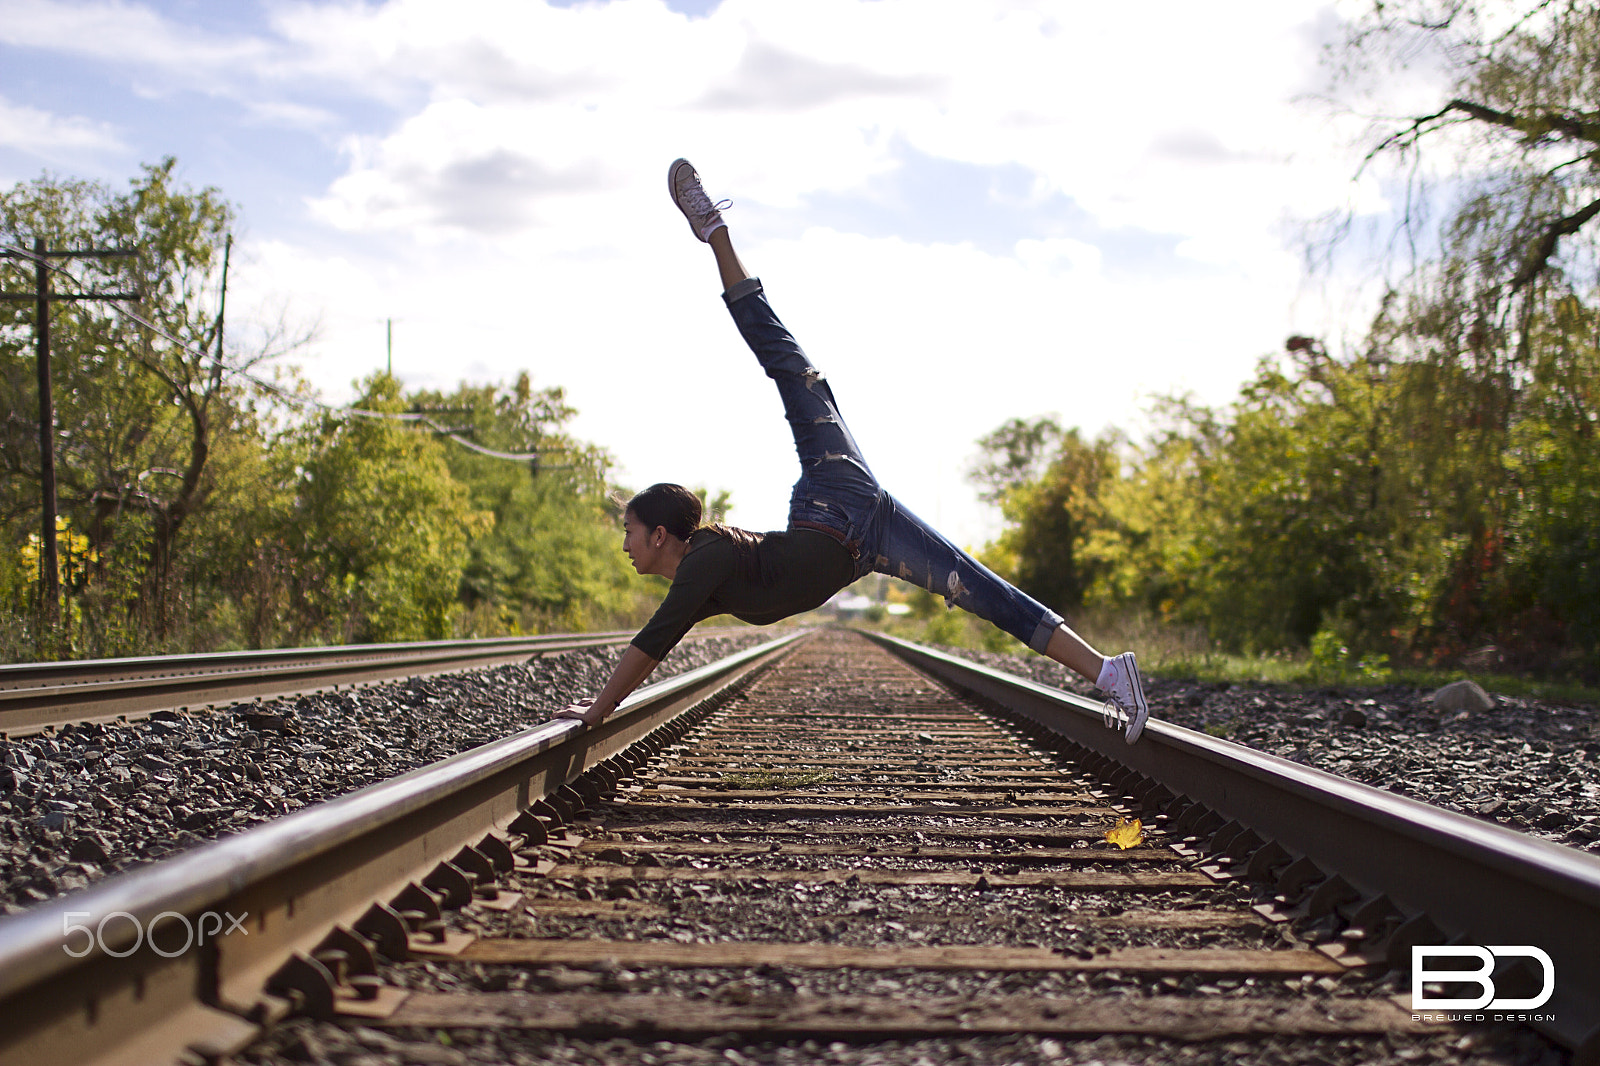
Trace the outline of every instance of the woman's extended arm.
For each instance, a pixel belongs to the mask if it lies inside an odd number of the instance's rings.
[[[659,662],[636,647],[630,644],[601,692],[592,701],[583,701],[557,712],[553,717],[580,720],[592,725],[598,724],[611,714],[622,701],[649,676]]]

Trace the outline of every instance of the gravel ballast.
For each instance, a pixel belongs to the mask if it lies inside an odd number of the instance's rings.
[[[1442,712],[1431,702],[1431,692],[1403,686],[1301,689],[1256,683],[1237,684],[1170,680],[1146,676],[1145,687],[1152,718],[1183,726],[1456,812],[1488,820],[1537,837],[1600,854],[1600,717],[1596,710],[1492,694],[1496,705],[1485,711]],[[1102,694],[1061,665],[1037,655],[1015,656],[944,646],[944,652],[1099,700]]]
[[[74,725],[46,734],[0,740],[0,913],[11,913],[81,888],[115,872],[157,859],[428,764],[538,724],[575,699],[598,692],[624,649],[620,646],[557,653],[512,665],[193,713],[164,711],[130,723]],[[684,640],[652,675],[652,682],[694,669],[778,635],[767,629]]]
[[[11,912],[85,886],[112,872],[150,861],[503,737],[543,720],[576,696],[597,692],[620,654],[620,648],[571,651],[521,664],[197,713],[163,712],[132,723],[67,727],[53,734],[0,740],[0,911]],[[1401,687],[1300,690],[1256,684],[1224,684],[1147,678],[1152,716],[1576,848],[1600,853],[1600,727],[1594,710],[1503,696],[1487,711],[1438,712],[1425,692]],[[692,638],[680,645],[652,676],[659,681],[769,638],[771,632],[753,629],[747,634]],[[1089,696],[1093,688],[1048,659],[947,648],[954,654]]]

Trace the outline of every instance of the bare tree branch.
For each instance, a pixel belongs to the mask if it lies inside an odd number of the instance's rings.
[[[1600,123],[1593,121],[1594,116],[1588,113],[1548,112],[1532,116],[1522,116],[1494,109],[1474,102],[1458,98],[1451,101],[1444,110],[1459,110],[1478,120],[1522,133],[1531,140],[1536,140],[1551,131],[1559,131],[1573,138],[1593,143],[1600,143]]]
[[[1578,211],[1562,218],[1549,225],[1525,258],[1523,264],[1511,282],[1511,291],[1516,292],[1531,282],[1545,269],[1561,238],[1575,233],[1600,213],[1600,199],[1596,199]]]
[[[1408,126],[1389,135],[1367,152],[1363,159],[1362,168],[1378,156],[1396,146],[1414,144],[1435,123],[1442,123],[1455,112],[1472,119],[1523,134],[1530,141],[1536,141],[1552,132],[1560,132],[1574,139],[1600,145],[1600,116],[1593,113],[1547,112],[1533,116],[1524,116],[1492,108],[1470,100],[1455,98],[1438,111],[1413,119]]]

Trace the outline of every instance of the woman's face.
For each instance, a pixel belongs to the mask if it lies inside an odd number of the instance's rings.
[[[663,528],[648,529],[631,509],[624,514],[624,532],[623,549],[639,574],[658,573],[657,565],[662,555],[662,549],[666,536]]]

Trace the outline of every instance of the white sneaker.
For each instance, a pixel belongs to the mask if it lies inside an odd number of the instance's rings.
[[[1116,728],[1125,724],[1125,739],[1130,745],[1138,740],[1148,719],[1149,711],[1134,653],[1126,652],[1107,660],[1116,674],[1107,690],[1108,698],[1104,706],[1104,720],[1107,727]]]
[[[726,225],[721,216],[721,211],[731,206],[731,201],[712,202],[704,190],[698,174],[688,161],[680,158],[674,161],[669,168],[669,190],[675,203],[688,219],[691,229],[699,240],[706,242],[713,231]]]

